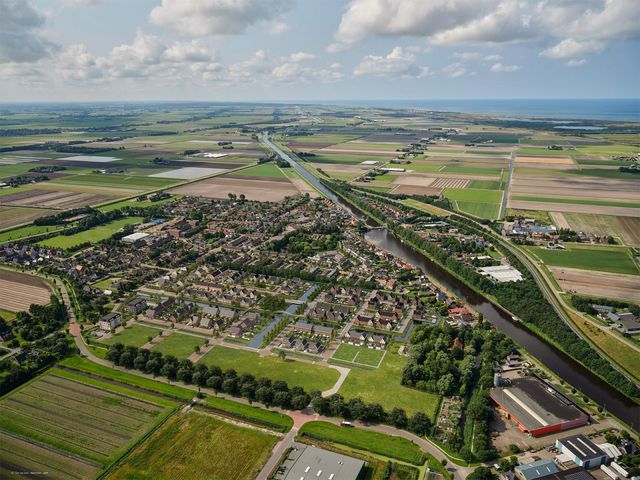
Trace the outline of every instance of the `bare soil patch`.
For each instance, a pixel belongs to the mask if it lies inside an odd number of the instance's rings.
[[[509,208],[527,210],[536,210],[551,211],[568,212],[610,215],[636,217],[640,217],[640,208],[615,207],[591,205],[569,204],[559,203],[526,201],[509,199]]]
[[[398,176],[394,182],[394,184],[399,185],[407,185],[425,187],[431,186],[436,180],[436,178],[430,176],[414,175],[411,174],[407,175]]]
[[[564,291],[580,294],[640,302],[640,277],[636,275],[627,275],[561,267],[548,267]]]
[[[37,277],[33,276],[5,270],[0,270],[0,292],[4,292],[0,297],[0,308],[15,312],[28,310],[31,304],[37,304],[44,305],[49,303],[50,297],[53,292],[50,286],[44,281]]]
[[[318,192],[310,185],[306,181],[302,179],[290,179],[291,183],[296,187],[301,194],[308,193],[311,198],[315,198],[319,196]]]
[[[50,208],[73,208],[86,205],[101,203],[114,198],[114,196],[59,190],[37,189],[33,189],[3,196],[0,201],[4,205],[27,206]]]
[[[237,195],[244,194],[248,200],[274,201],[279,201],[283,199],[287,196],[293,196],[299,193],[298,189],[287,179],[279,179],[260,177],[250,177],[232,178],[228,176],[216,177],[176,188],[171,190],[171,193],[196,196],[201,196],[207,198],[228,198],[228,194],[232,193]]]
[[[4,207],[0,206],[0,229],[4,229],[10,227],[24,223],[30,222],[38,218],[52,214],[53,210],[34,208],[12,207]]]
[[[452,177],[454,178],[438,178],[432,185],[432,187],[445,188],[466,188],[470,180],[462,178],[458,178]]]
[[[398,185],[390,192],[395,194],[416,195],[436,196],[440,196],[443,190],[442,188],[426,187],[417,186],[411,185]]]
[[[535,164],[558,165],[574,165],[573,159],[569,157],[553,156],[545,156],[537,155],[539,156],[527,155],[516,155],[516,163],[531,163]]]
[[[640,218],[636,217],[613,217],[614,225],[618,226],[618,230],[626,244],[638,246],[640,245]]]

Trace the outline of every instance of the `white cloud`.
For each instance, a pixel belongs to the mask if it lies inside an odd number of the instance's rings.
[[[250,26],[261,21],[271,21],[291,8],[291,0],[162,0],[161,4],[153,9],[149,16],[151,23],[161,26],[172,28],[185,35],[196,36],[235,34],[242,33]]]
[[[462,62],[467,61],[499,61],[502,57],[497,54],[493,54],[485,55],[479,52],[455,52],[453,55],[454,58]]]
[[[593,40],[591,41],[577,41],[571,38],[568,38],[549,48],[541,52],[540,55],[546,57],[554,59],[562,59],[580,57],[591,54],[599,53],[604,49],[604,45],[602,42]]]
[[[301,52],[296,52],[289,55],[289,60],[293,62],[301,62],[311,60],[315,58],[315,55],[310,53],[299,51]]]
[[[561,41],[570,40],[584,44],[595,42],[604,48],[608,42],[621,39],[640,38],[640,1],[636,0],[418,0],[351,0],[342,16],[329,51],[337,51],[347,48],[371,35],[384,36],[411,36],[424,38],[432,44],[449,45],[485,45],[529,41]],[[472,58],[459,58],[464,62]],[[495,61],[499,58],[491,58],[486,61]],[[589,53],[600,51],[596,49]]]
[[[583,59],[572,59],[566,62],[565,65],[569,67],[578,67],[582,66],[587,63],[586,59],[582,58]]]
[[[372,75],[382,77],[390,76],[397,77],[416,77],[425,74],[421,67],[415,66],[416,57],[413,53],[406,52],[400,47],[395,47],[387,56],[369,55],[365,56],[361,62],[354,68],[353,73],[354,76]]]
[[[33,62],[48,57],[57,49],[56,45],[45,38],[41,33],[45,23],[44,16],[33,8],[29,0],[0,0],[0,63]]]
[[[80,7],[95,6],[101,3],[102,3],[103,0],[64,0],[64,2],[65,6],[70,7]]]
[[[502,73],[500,72],[512,73],[520,70],[523,68],[519,65],[505,65],[501,63],[496,63],[491,66],[490,70],[495,73]]]
[[[466,68],[463,63],[459,62],[455,62],[448,65],[443,68],[443,73],[449,77],[456,78],[462,76],[467,72]]]

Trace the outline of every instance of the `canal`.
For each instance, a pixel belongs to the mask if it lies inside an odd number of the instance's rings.
[[[424,271],[426,275],[438,282],[476,310],[484,315],[485,319],[505,333],[544,364],[550,370],[572,386],[579,390],[636,430],[640,430],[640,406],[622,394],[563,352],[534,334],[520,323],[513,321],[511,315],[501,308],[495,305],[466,285],[444,269],[414,249],[395,238],[385,229],[375,229],[369,231],[365,236],[368,241]],[[263,140],[269,147],[284,159],[322,193],[342,207],[355,214],[353,210],[323,185],[311,174],[269,140],[268,133],[263,133]]]

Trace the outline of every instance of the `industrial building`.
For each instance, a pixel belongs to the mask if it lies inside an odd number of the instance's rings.
[[[530,463],[517,465],[514,469],[515,477],[520,480],[536,480],[542,478],[551,474],[559,472],[559,468],[553,460],[547,460],[543,459]]]
[[[607,463],[609,459],[608,455],[597,445],[584,435],[580,434],[556,440],[556,446],[562,453],[567,455],[577,465],[586,469],[600,466]]]
[[[591,473],[579,467],[576,467],[571,469],[559,471],[540,478],[540,480],[594,480],[595,478]]]
[[[490,397],[493,401],[507,417],[513,420],[521,431],[536,437],[588,424],[589,416],[577,407],[566,397],[536,377],[526,377],[512,380],[508,385],[497,385],[490,391]]]
[[[291,467],[289,467],[284,480],[357,480],[363,476],[365,469],[365,461],[312,446],[306,446],[302,452],[297,458]]]
[[[493,280],[500,283],[507,282],[515,282],[523,280],[523,277],[520,271],[513,267],[509,265],[499,265],[495,266],[491,266],[483,267],[479,268],[480,273],[485,276],[489,276]]]

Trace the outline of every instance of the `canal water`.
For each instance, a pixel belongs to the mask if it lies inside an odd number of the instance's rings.
[[[542,362],[546,367],[568,383],[585,394],[636,430],[640,429],[640,407],[564,353],[540,338],[519,323],[513,321],[511,315],[476,292],[438,265],[392,235],[385,229],[372,229],[365,236],[368,241],[419,268],[482,314],[484,318],[504,332]]]

